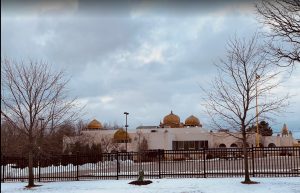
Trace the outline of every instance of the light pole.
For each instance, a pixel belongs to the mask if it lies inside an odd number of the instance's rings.
[[[257,83],[260,78],[260,77],[257,73],[256,76],[256,130],[257,128],[256,135],[256,147],[259,147],[259,132],[258,117],[258,87]]]
[[[124,112],[126,118],[126,122],[125,126],[126,130],[126,138],[125,143],[126,153],[127,151],[127,147],[128,135],[127,130],[128,126],[127,121],[127,116],[130,114],[128,112]]]

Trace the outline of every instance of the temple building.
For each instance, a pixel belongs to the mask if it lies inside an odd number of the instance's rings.
[[[171,111],[170,114],[166,115],[159,124],[158,126],[140,126],[133,130],[129,130],[126,132],[124,128],[114,129],[104,129],[101,123],[95,119],[90,122],[84,130],[82,130],[82,135],[78,137],[64,137],[64,147],[65,147],[83,138],[90,144],[101,144],[105,152],[120,151],[138,151],[140,149],[154,150],[158,149],[171,150],[195,150],[203,148],[211,148],[242,147],[242,142],[237,138],[241,136],[240,132],[218,131],[212,131],[205,129],[199,119],[193,115],[186,118],[184,122],[180,122],[180,117]],[[259,145],[262,147],[290,146],[297,145],[297,141],[293,138],[292,134],[287,127],[285,123],[280,134],[269,136],[265,136],[259,135]],[[256,146],[256,135],[254,132],[249,134],[247,146]]]

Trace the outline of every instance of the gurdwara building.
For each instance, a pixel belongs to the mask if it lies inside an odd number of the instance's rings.
[[[234,131],[231,132],[227,130],[213,131],[205,129],[199,119],[192,115],[186,118],[184,122],[181,122],[180,117],[172,112],[164,117],[158,126],[140,126],[133,130],[126,131],[124,128],[116,129],[104,129],[101,123],[94,118],[82,132],[82,136],[64,138],[64,147],[74,144],[77,140],[85,139],[90,144],[101,144],[102,148],[104,148],[106,152],[119,151],[137,151],[141,148],[152,150],[162,149],[167,150],[195,150],[203,148],[211,148],[242,147],[244,143],[238,138],[242,136],[238,131],[234,132]],[[281,133],[271,136],[266,136],[258,135],[258,139],[260,147],[292,146],[299,145],[297,141],[293,138],[292,134],[284,123]],[[248,133],[247,146],[256,146],[256,142],[257,138],[256,133]]]

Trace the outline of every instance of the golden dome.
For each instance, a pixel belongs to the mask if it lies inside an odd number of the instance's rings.
[[[163,125],[166,126],[170,126],[172,128],[178,128],[180,125],[180,120],[179,116],[175,115],[171,110],[171,113],[168,115],[164,117],[163,121]]]
[[[87,128],[90,129],[102,129],[103,127],[101,123],[95,119],[93,120],[88,124]]]
[[[202,125],[200,123],[199,119],[196,117],[192,115],[188,117],[185,121],[185,125],[188,126],[194,126],[192,127],[198,126],[202,127]]]
[[[127,134],[126,132],[123,128],[118,129],[115,133],[114,136],[115,137],[113,137],[115,141],[125,141],[127,139],[129,140],[130,139],[128,133]],[[126,137],[126,134],[128,135]]]

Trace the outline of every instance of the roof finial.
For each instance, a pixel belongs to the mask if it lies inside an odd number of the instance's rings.
[[[173,114],[172,110],[171,109],[171,114]]]
[[[286,124],[284,123],[282,130],[282,135],[288,135],[288,129]]]

